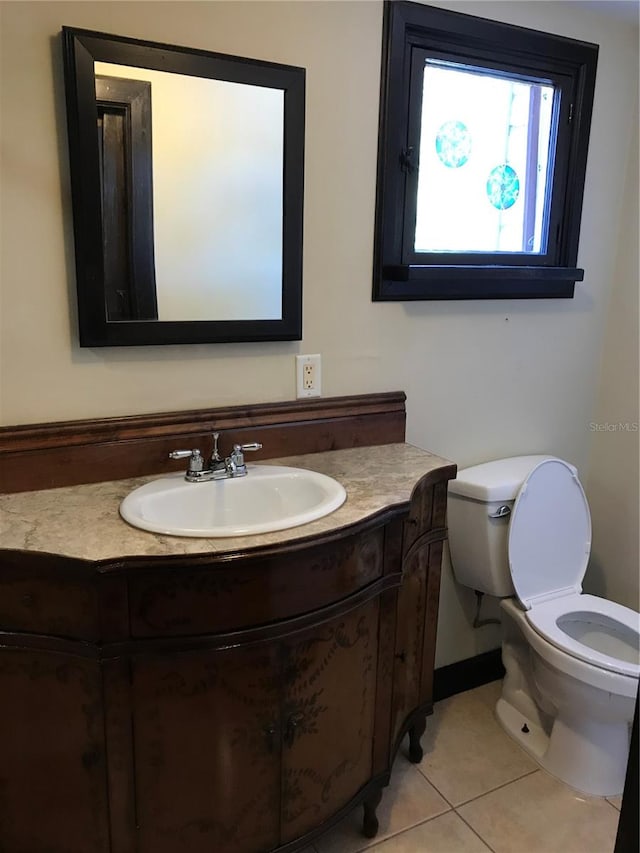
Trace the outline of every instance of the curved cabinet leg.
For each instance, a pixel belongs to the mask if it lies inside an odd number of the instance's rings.
[[[410,740],[409,749],[409,758],[412,763],[420,763],[423,757],[423,751],[420,740],[426,728],[426,716],[424,716],[414,723],[414,724],[409,730],[409,736]]]
[[[363,803],[364,810],[363,827],[363,835],[368,838],[372,838],[376,836],[379,827],[379,823],[376,815],[376,811],[382,797],[382,786],[375,789],[372,793]]]

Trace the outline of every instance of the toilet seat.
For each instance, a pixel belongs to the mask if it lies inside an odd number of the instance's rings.
[[[581,592],[591,547],[591,523],[588,503],[574,467],[559,459],[547,458],[538,463],[525,479],[518,493],[511,514],[508,538],[508,551],[510,572],[517,597],[526,610],[544,601]]]
[[[571,636],[566,629],[569,625],[562,626],[563,619],[566,623],[588,623],[596,629],[600,628],[606,633],[608,628],[614,638],[622,636],[623,640],[638,649],[639,639],[640,615],[631,609],[612,601],[587,594],[574,594],[538,603],[526,612],[526,619],[538,634],[557,648],[578,659],[611,672],[616,672],[636,679],[640,678],[640,662],[636,653],[635,660],[628,660],[586,644]]]
[[[517,496],[511,516],[508,545],[510,570],[517,597],[525,610],[526,619],[536,633],[561,651],[592,666],[638,679],[640,670],[637,654],[638,647],[639,616],[633,610],[599,597],[582,594],[582,583],[589,559],[591,538],[591,521],[587,499],[574,468],[560,459],[548,458],[539,462],[526,478]],[[590,635],[589,642],[581,642],[579,637]]]

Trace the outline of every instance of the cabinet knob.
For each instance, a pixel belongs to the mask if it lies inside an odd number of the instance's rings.
[[[395,654],[395,657],[401,661],[403,663],[407,662],[406,661],[406,654],[405,650],[401,650],[400,652]]]
[[[302,715],[291,715],[287,721],[285,733],[285,742],[288,747],[292,747],[295,740],[296,732],[300,723],[304,720]]]
[[[263,729],[265,735],[267,750],[269,753],[273,753],[276,748],[276,744],[278,733],[278,727],[274,724],[270,724]]]

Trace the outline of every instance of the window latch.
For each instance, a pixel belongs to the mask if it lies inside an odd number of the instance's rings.
[[[414,159],[415,151],[414,146],[410,146],[400,151],[400,163],[402,170],[409,174],[410,174],[417,170],[417,165]]]

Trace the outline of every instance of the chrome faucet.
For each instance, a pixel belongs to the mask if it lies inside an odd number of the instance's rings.
[[[194,483],[220,479],[233,478],[245,476],[248,472],[244,458],[244,453],[248,451],[256,451],[262,449],[262,444],[255,442],[241,445],[235,444],[230,455],[223,460],[220,456],[218,450],[219,432],[214,432],[213,437],[213,449],[206,468],[203,457],[199,449],[171,451],[168,457],[174,459],[189,458],[189,464],[184,478],[189,482]]]

